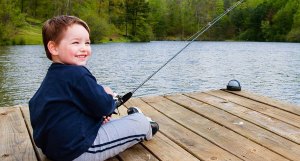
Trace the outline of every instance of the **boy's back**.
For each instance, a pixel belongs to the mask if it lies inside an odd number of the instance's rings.
[[[33,136],[36,144],[43,149],[44,153],[48,154],[48,156],[53,156],[58,157],[64,160],[64,156],[74,156],[84,152],[93,142],[102,123],[102,116],[110,114],[114,110],[111,96],[106,94],[104,90],[99,85],[95,84],[95,79],[85,67],[81,66],[66,65],[54,63],[50,67],[46,76],[38,91],[29,102],[32,126],[34,130]],[[69,149],[74,149],[71,153]],[[96,95],[91,95],[92,92]],[[70,160],[66,158],[65,160]]]

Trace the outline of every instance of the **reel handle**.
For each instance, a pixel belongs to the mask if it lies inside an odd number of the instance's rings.
[[[115,109],[113,113],[111,114],[117,114],[116,110],[118,110],[118,107],[122,105],[131,98],[133,94],[132,92],[129,92],[123,96],[117,95],[114,97],[115,103]]]

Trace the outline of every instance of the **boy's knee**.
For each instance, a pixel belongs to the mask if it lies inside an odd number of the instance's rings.
[[[138,128],[145,132],[147,134],[152,132],[151,127],[150,121],[149,120],[144,114],[140,113],[136,113],[126,116],[129,120],[134,120],[134,124],[137,124],[134,126],[138,126],[135,128]]]
[[[130,117],[128,118],[135,120],[140,123],[144,125],[145,126],[150,126],[150,122],[149,121],[145,115],[141,113],[135,113],[127,116]]]

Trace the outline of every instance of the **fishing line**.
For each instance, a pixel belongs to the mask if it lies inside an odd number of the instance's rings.
[[[238,2],[233,5],[221,14],[215,18],[200,30],[186,40],[189,41],[186,45],[167,61],[154,72],[149,76],[138,86],[133,90],[130,92],[129,92],[122,97],[121,96],[117,96],[116,107],[118,107],[123,104],[132,97],[133,93],[134,93],[140,88],[156,74],[163,68],[171,61],[176,57],[185,49],[192,43],[200,36],[206,32],[209,29],[217,22],[226,15],[232,10],[242,3],[245,0],[239,0]]]

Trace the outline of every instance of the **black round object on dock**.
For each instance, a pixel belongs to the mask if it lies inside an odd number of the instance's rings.
[[[228,82],[227,89],[227,90],[234,91],[241,91],[241,86],[239,82],[240,81],[238,81],[234,79],[235,80],[231,80]]]

